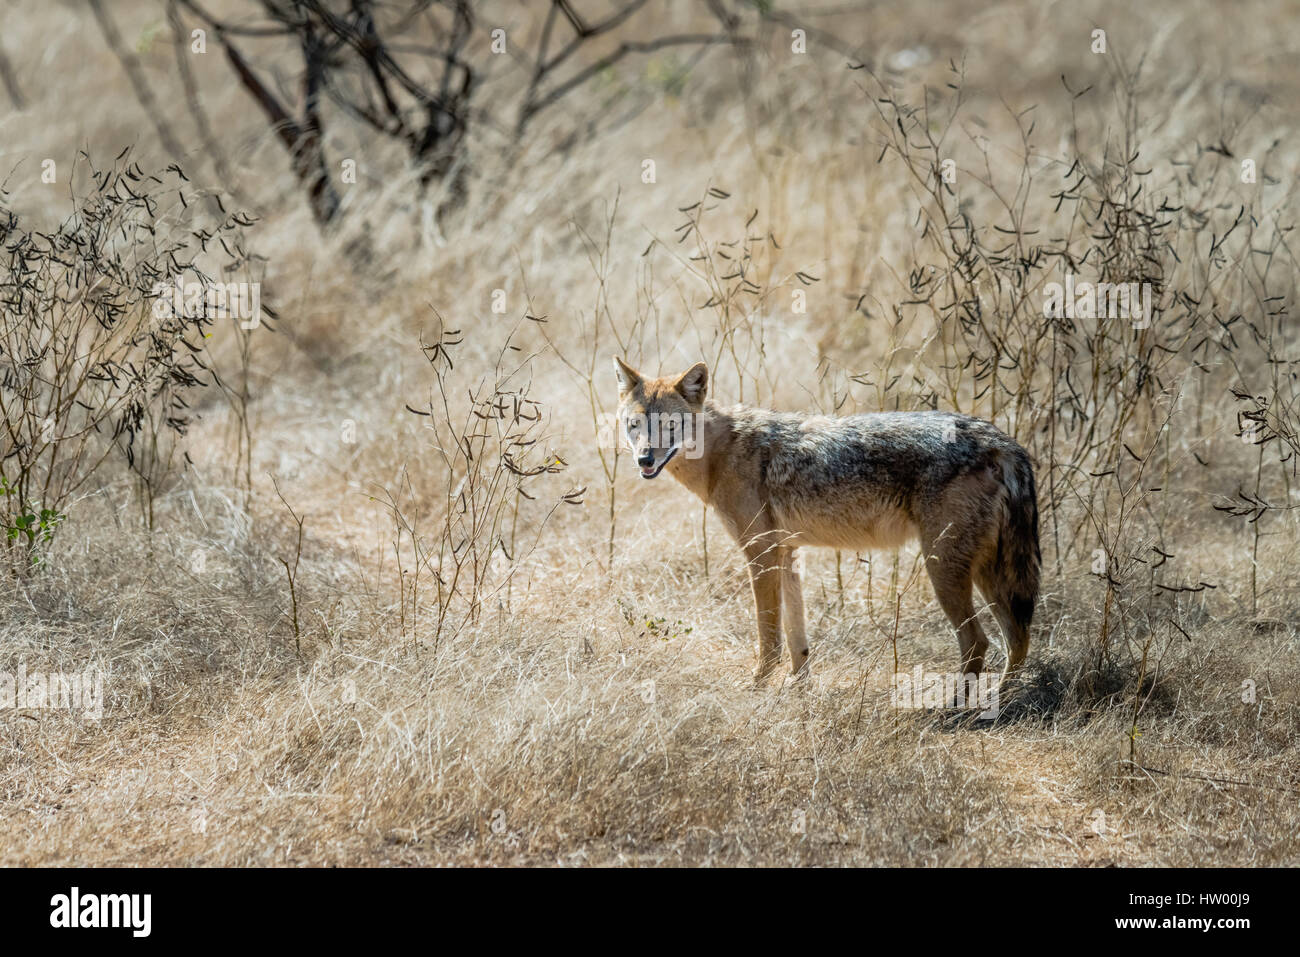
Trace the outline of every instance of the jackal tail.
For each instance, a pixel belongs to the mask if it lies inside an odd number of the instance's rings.
[[[1000,570],[1001,598],[1005,602],[1016,631],[1027,649],[1029,628],[1033,617],[1040,586],[1041,556],[1039,537],[1039,523],[1034,475],[1027,454],[1020,448],[1003,457],[1003,481],[1005,492],[1005,507],[998,536],[997,565]],[[1012,666],[1018,665],[1020,657],[1012,648]]]

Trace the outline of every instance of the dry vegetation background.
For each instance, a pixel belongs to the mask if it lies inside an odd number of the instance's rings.
[[[13,538],[0,598],[0,670],[103,670],[106,700],[100,722],[53,710],[0,711],[0,862],[7,864],[1294,864],[1300,861],[1296,447],[1295,241],[1300,35],[1288,3],[759,4],[742,10],[750,47],[667,48],[623,57],[513,137],[510,121],[546,3],[482,3],[472,47],[494,117],[469,130],[456,173],[422,186],[403,151],[326,104],[324,146],[342,208],[321,231],[281,145],[209,36],[206,55],[182,51],[219,154],[210,150],[187,95],[166,3],[105,2],[119,44],[156,99],[148,111],[88,5],[6,0],[0,8],[9,89],[0,91],[0,204],[27,230],[53,231],[94,188],[89,167],[184,168],[195,216],[213,214],[209,190],[257,218],[238,235],[273,317],[247,335],[231,319],[178,333],[221,380],[183,392],[195,417],[182,437],[138,419],[131,466],[109,428],[89,436],[114,454],[62,500],[51,542]],[[829,411],[948,406],[992,418],[1032,451],[1042,499],[1045,579],[1024,695],[995,723],[890,706],[892,668],[951,670],[957,648],[914,555],[810,553],[805,580],[814,674],[803,686],[752,688],[751,599],[739,556],[695,500],[669,479],[648,483],[600,440],[600,414],[614,408],[613,352],[652,372],[711,362],[718,399]],[[1042,316],[1043,283],[1077,277],[1155,283],[1154,323],[1052,323]],[[577,58],[587,64],[624,38],[715,27],[705,4],[662,0]],[[293,99],[295,58],[249,39],[263,77]],[[122,345],[147,302],[127,295],[101,350]],[[6,289],[6,371],[21,363],[13,332],[32,320]],[[162,237],[196,229],[168,202],[152,221]],[[54,330],[87,301],[75,287],[51,315]],[[491,61],[489,29],[505,28],[514,52]],[[5,476],[27,460],[10,431]],[[249,5],[212,0],[216,14],[243,17]],[[228,257],[214,249],[199,259],[214,276]],[[807,53],[791,53],[793,26],[807,28]],[[934,176],[944,158],[956,162],[952,184]]]

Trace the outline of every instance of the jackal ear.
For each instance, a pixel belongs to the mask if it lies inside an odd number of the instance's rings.
[[[642,376],[616,355],[613,359],[616,374],[618,379],[618,386],[620,394],[629,392],[637,386],[642,380]]]
[[[708,382],[708,368],[704,362],[698,362],[679,377],[675,385],[678,392],[689,402],[696,405],[702,404],[707,394]]]

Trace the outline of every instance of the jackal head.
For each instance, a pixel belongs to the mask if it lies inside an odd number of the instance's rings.
[[[703,411],[708,383],[708,368],[702,361],[680,375],[657,378],[647,378],[615,356],[614,363],[619,385],[619,425],[637,463],[642,477],[649,480],[657,477],[670,460],[684,449],[693,454],[698,439],[697,416]]]

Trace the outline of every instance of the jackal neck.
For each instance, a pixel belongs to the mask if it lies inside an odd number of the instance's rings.
[[[711,400],[706,400],[703,410],[699,415],[697,430],[697,452],[693,456],[677,455],[669,462],[667,469],[677,481],[695,494],[706,504],[710,503],[717,474],[714,465],[730,446],[734,432],[734,424],[730,414]]]

